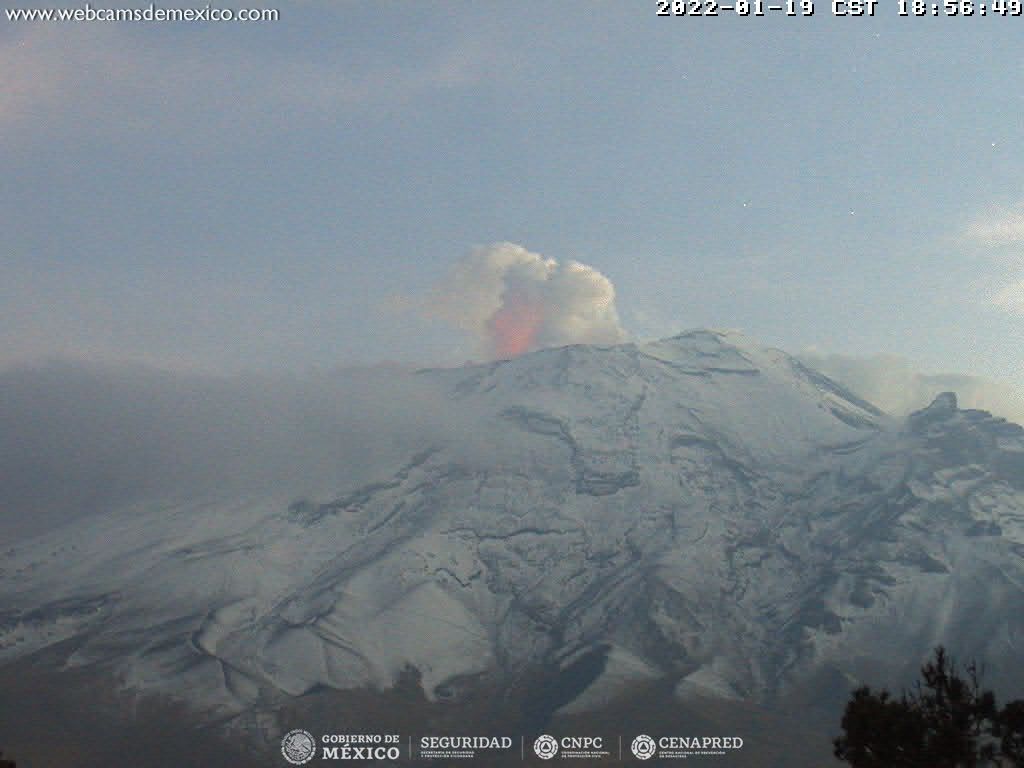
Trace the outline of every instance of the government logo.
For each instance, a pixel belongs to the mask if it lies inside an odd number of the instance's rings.
[[[545,734],[536,739],[533,747],[536,755],[542,759],[547,760],[555,757],[558,751],[558,742],[554,737]]]
[[[654,756],[657,750],[657,746],[653,738],[645,734],[641,734],[634,739],[631,744],[631,750],[635,757],[641,760],[647,760]]]
[[[316,743],[313,735],[302,729],[296,729],[287,733],[283,738],[281,744],[281,752],[287,762],[294,765],[302,765],[312,760],[316,752]]]

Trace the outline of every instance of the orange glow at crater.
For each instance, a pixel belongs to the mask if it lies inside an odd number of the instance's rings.
[[[544,319],[543,308],[537,304],[524,299],[509,299],[491,318],[488,324],[493,348],[497,357],[506,359],[520,355],[534,348]]]

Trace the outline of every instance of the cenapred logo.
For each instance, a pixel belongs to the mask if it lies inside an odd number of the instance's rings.
[[[645,734],[641,734],[633,739],[631,746],[631,751],[636,758],[642,760],[647,760],[654,756],[657,750],[657,746],[655,740],[651,737]]]
[[[743,738],[736,736],[659,736],[655,738],[645,734],[640,734],[633,739],[630,745],[633,755],[640,760],[647,760],[656,757],[661,761],[673,759],[685,759],[691,757],[706,757],[725,756],[734,750],[741,750],[744,745]]]
[[[538,737],[535,741],[533,746],[535,754],[542,759],[547,760],[556,756],[558,752],[558,742],[553,736],[545,734]]]
[[[316,753],[316,742],[312,734],[302,729],[294,729],[286,734],[282,739],[281,746],[282,755],[288,763],[295,765],[302,765],[312,760]]]

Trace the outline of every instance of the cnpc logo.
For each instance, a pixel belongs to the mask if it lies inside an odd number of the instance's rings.
[[[603,749],[603,737],[586,737],[564,736],[560,740],[550,735],[544,734],[537,738],[534,743],[534,753],[543,760],[553,759],[561,751],[575,753],[594,751],[599,751]]]
[[[535,740],[533,748],[536,755],[542,759],[547,760],[556,756],[558,752],[558,741],[552,736],[545,734],[540,736]]]

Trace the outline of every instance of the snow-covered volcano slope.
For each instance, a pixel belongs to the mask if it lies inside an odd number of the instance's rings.
[[[203,709],[239,712],[276,696],[327,687],[388,686],[407,664],[419,668],[427,695],[446,699],[481,675],[508,685],[533,664],[563,670],[580,658],[599,658],[572,707],[586,707],[632,679],[663,676],[678,681],[678,692],[771,700],[827,669],[851,677],[918,661],[936,641],[978,656],[1001,674],[1019,674],[1024,635],[1024,441],[1020,428],[978,411],[960,411],[949,395],[901,425],[782,352],[763,349],[736,335],[697,330],[652,344],[552,349],[489,365],[420,372],[423,381],[442,386],[466,416],[461,440],[409,446],[405,465],[381,469],[374,481],[329,500],[259,499],[217,504],[126,510],[68,528],[0,554],[0,663],[66,638],[80,638],[69,664],[110,663],[133,687],[182,695]]]

